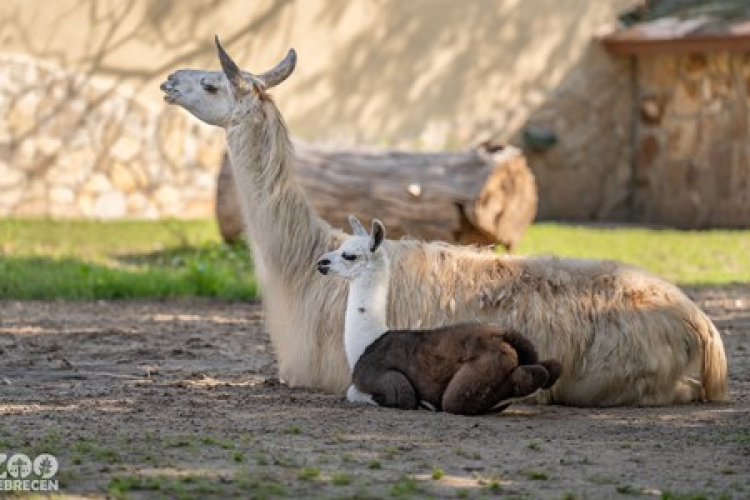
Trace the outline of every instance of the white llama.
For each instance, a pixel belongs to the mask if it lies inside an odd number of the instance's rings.
[[[380,221],[374,219],[370,235],[357,219],[350,215],[349,221],[354,232],[337,250],[324,254],[317,262],[318,272],[346,278],[350,281],[345,315],[344,348],[353,378],[346,397],[351,401],[412,410],[421,406],[463,415],[476,415],[495,409],[501,411],[513,400],[531,395],[541,389],[551,387],[560,376],[561,366],[555,361],[538,362],[537,354],[530,341],[515,331],[473,323],[469,323],[423,330],[389,330],[387,326],[387,306],[390,278],[390,264],[388,256],[382,247],[386,230]]]
[[[384,242],[392,261],[391,290],[398,290],[398,300],[388,300],[388,323],[394,328],[432,327],[468,321],[491,323],[526,333],[544,359],[556,359],[562,363],[562,375],[553,388],[540,394],[538,401],[575,405],[661,405],[701,400],[718,401],[727,400],[727,366],[722,339],[711,321],[678,288],[642,270],[615,262],[563,259],[550,256],[521,257],[505,256],[486,250],[417,241],[402,240]],[[179,70],[161,85],[166,101],[184,108],[205,122],[225,129],[248,238],[252,249],[272,342],[278,357],[280,377],[289,383],[343,392],[351,381],[342,342],[347,283],[335,283],[316,272],[313,262],[319,256],[338,247],[346,236],[313,213],[295,176],[293,148],[283,119],[267,91],[290,76],[297,59],[293,50],[271,71],[258,75],[242,72],[216,41],[223,72]]]

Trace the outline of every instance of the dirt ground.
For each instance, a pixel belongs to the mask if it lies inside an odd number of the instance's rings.
[[[275,365],[259,305],[210,301],[141,301],[77,303],[38,302],[0,302],[0,454],[22,452],[32,457],[45,451],[59,460],[60,492],[89,497],[243,498],[284,497],[402,498],[407,497],[597,498],[646,496],[666,498],[750,498],[750,285],[688,290],[717,323],[723,335],[730,362],[732,404],[677,407],[588,409],[553,406],[513,406],[504,413],[471,418],[425,412],[409,412],[348,405],[341,397],[286,387],[275,378]]]

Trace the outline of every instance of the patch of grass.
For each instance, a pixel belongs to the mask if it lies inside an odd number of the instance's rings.
[[[433,480],[439,480],[443,478],[445,474],[443,469],[439,467],[434,467],[431,476]]]
[[[569,257],[619,260],[642,267],[671,281],[684,285],[717,285],[750,281],[750,259],[746,259],[746,249],[750,247],[750,230],[679,231],[638,228],[610,228],[577,226],[551,223],[536,223],[529,229],[517,250],[518,254],[553,254]]]
[[[380,470],[382,467],[381,461],[374,459],[370,461],[369,461],[367,465],[367,468],[373,470]]]
[[[233,453],[232,457],[235,462],[237,462],[241,463],[245,461],[245,457],[244,453],[240,451],[237,451]]]
[[[107,488],[107,492],[117,498],[124,498],[129,491],[157,491],[163,489],[163,478],[155,476],[116,476],[111,479]]]
[[[537,441],[530,441],[527,446],[530,450],[537,451],[541,451],[541,446],[539,442]]]
[[[400,498],[408,497],[415,493],[419,492],[419,487],[417,482],[413,477],[404,476],[391,486],[389,491],[392,496]]]
[[[615,488],[617,493],[621,494],[630,495],[639,495],[643,493],[643,490],[630,485],[620,485]]]
[[[483,487],[483,489],[493,494],[497,494],[501,492],[502,492],[502,485],[496,480],[491,480],[488,482]]]
[[[303,432],[302,431],[301,427],[297,425],[291,425],[284,429],[284,433],[286,434],[295,435],[299,435]]]
[[[113,463],[119,462],[122,459],[117,451],[106,447],[92,441],[81,440],[73,443],[71,447],[71,450],[76,457],[89,456],[98,462]]]
[[[305,467],[298,472],[297,477],[298,479],[307,481],[311,481],[320,477],[321,472],[319,469],[310,467]]]
[[[726,439],[728,442],[741,443],[750,443],[750,431],[741,431],[726,435]]]
[[[161,496],[175,498],[201,498],[220,495],[225,486],[213,479],[195,475],[187,475],[176,477],[154,476],[116,476],[111,479],[106,490],[113,498],[128,498],[130,492],[152,492],[159,491]],[[143,496],[154,496],[148,493]]]
[[[343,473],[336,473],[331,476],[332,485],[341,486],[345,486],[351,484],[353,477],[351,474]]]
[[[548,474],[546,472],[540,471],[528,471],[524,473],[526,474],[525,475],[528,479],[537,481],[548,480],[549,478]]]
[[[80,300],[148,297],[203,296],[231,299],[245,299],[257,297],[257,292],[250,254],[243,245],[229,246],[221,243],[213,221],[57,221],[34,219],[0,219],[0,274],[4,276],[0,286],[0,299],[55,299]]]

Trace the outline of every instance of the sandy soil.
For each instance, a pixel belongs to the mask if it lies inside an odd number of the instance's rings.
[[[750,286],[689,290],[719,326],[730,358],[732,404],[725,405],[694,405],[681,407],[584,409],[565,407],[513,406],[502,414],[474,418],[351,406],[337,396],[286,387],[278,382],[260,307],[256,304],[197,301],[63,303],[47,302],[0,302],[0,454],[52,452],[61,463],[57,476],[63,493],[90,496],[205,498],[258,497],[409,497],[598,498],[641,495],[674,498],[750,498]]]

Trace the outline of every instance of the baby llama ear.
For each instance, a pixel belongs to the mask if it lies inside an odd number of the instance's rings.
[[[357,236],[369,236],[366,230],[359,220],[354,216],[349,214],[348,220],[353,231],[353,234]]]
[[[381,245],[385,238],[385,228],[382,222],[376,219],[374,219],[372,223],[372,229],[370,237],[370,251],[375,252]]]

